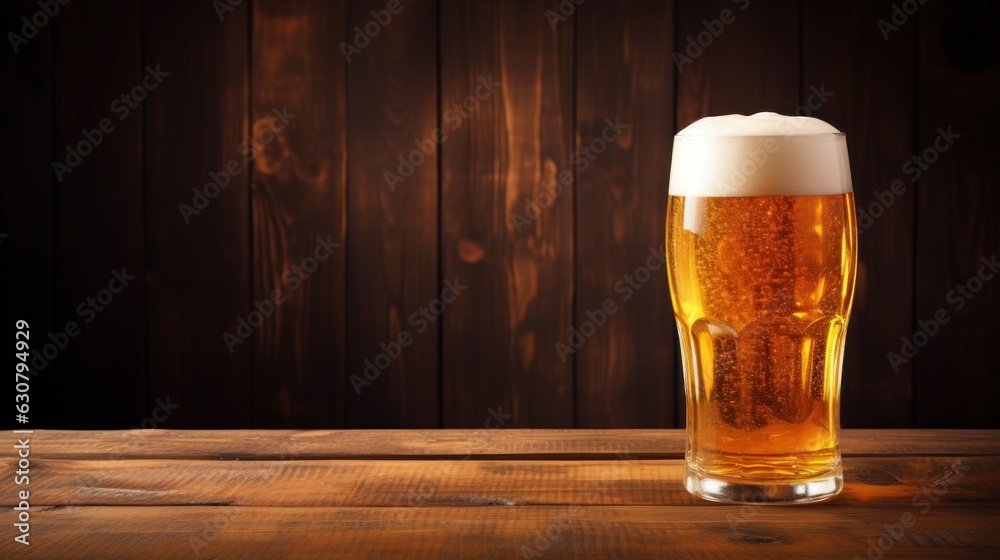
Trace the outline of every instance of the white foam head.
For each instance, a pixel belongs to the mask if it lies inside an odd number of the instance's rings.
[[[816,118],[783,116],[773,113],[758,113],[749,116],[733,115],[702,118],[675,135],[668,193],[675,196],[706,197],[817,195],[852,193],[852,187],[845,135],[829,124]]]

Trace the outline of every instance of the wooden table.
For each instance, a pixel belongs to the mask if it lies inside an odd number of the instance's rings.
[[[138,431],[98,432],[37,431],[30,436],[30,547],[14,542],[15,501],[15,459],[5,443],[2,490],[5,532],[0,551],[6,558],[72,559],[297,558],[628,558],[855,558],[1000,558],[1000,431],[844,430],[845,489],[828,503],[798,506],[720,505],[693,498],[682,487],[684,431],[678,430]]]

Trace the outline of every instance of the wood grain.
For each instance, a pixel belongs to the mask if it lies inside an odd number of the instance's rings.
[[[346,62],[338,47],[344,39],[346,5],[308,0],[290,1],[266,0],[253,3],[252,127],[259,144],[254,153],[252,176],[254,299],[264,303],[279,289],[283,301],[256,332],[252,355],[254,377],[253,424],[270,427],[333,427],[345,425],[346,282],[345,269],[347,130]],[[276,111],[296,115],[287,122],[276,118]]]
[[[506,460],[418,459],[370,459],[300,460],[290,455],[281,460],[165,460],[151,459],[115,460],[48,459],[44,454],[32,462],[32,506],[61,505],[111,505],[132,506],[210,504],[240,506],[363,507],[527,506],[548,505],[708,505],[683,489],[684,459],[543,460],[514,458]],[[1000,457],[880,457],[849,457],[844,462],[845,488],[829,506],[912,504],[914,495],[922,495],[925,489],[947,485],[947,492],[936,499],[936,504],[990,505],[1000,502]],[[14,506],[17,502],[13,479],[4,479],[0,485],[5,490],[0,505]],[[7,458],[0,463],[14,472],[17,461]]]
[[[248,136],[247,45],[247,5],[237,7],[220,21],[210,4],[146,2],[143,10],[144,62],[170,73],[145,102],[145,207],[148,310],[148,365],[150,378],[149,407],[157,408],[156,399],[178,406],[167,419],[169,427],[221,428],[249,425],[250,412],[249,356],[247,345],[235,344],[231,353],[222,335],[237,332],[240,317],[246,320],[250,312],[250,240],[247,160],[238,150]],[[216,194],[186,223],[178,205],[194,205],[196,190]],[[230,177],[224,189],[204,189],[213,179],[211,173]]]
[[[277,459],[293,457],[297,459],[324,459],[362,457],[400,458],[514,456],[555,459],[683,458],[686,433],[682,430],[645,430],[523,429],[453,430],[345,430],[341,431],[243,430],[208,431],[146,430],[87,432],[46,430],[34,433],[34,440],[49,459],[176,458],[212,460]],[[1000,434],[989,430],[842,430],[842,444],[844,457],[858,456],[1000,455]]]
[[[995,528],[996,511],[973,506],[937,506],[922,515],[913,507],[828,507],[821,504],[791,508],[761,508],[740,519],[739,508],[717,505],[694,508],[679,506],[602,506],[494,507],[487,518],[468,508],[381,508],[130,507],[126,508],[70,506],[34,511],[33,546],[25,547],[6,538],[0,545],[0,553],[18,553],[18,558],[85,558],[170,560],[197,555],[225,558],[440,558],[450,559],[531,557],[538,553],[554,557],[618,557],[660,559],[666,549],[677,558],[700,558],[711,552],[713,558],[840,558],[866,555],[869,540],[883,536],[882,524],[897,522],[908,511],[917,521],[890,550],[901,558],[991,558],[1000,546],[1000,531]]]
[[[142,90],[141,83],[146,73],[142,64],[140,7],[132,1],[89,2],[62,6],[55,32],[55,57],[59,69],[55,81],[56,113],[55,153],[57,162],[66,163],[68,145],[82,154],[78,166],[59,175],[55,189],[56,263],[55,329],[74,322],[80,329],[52,364],[56,378],[54,423],[85,428],[136,428],[147,416],[146,390],[145,365],[145,301],[143,227],[142,148],[143,98],[150,99],[159,92]],[[109,31],[95,36],[93,29],[108,25]],[[108,341],[113,341],[118,350],[109,352]],[[109,292],[109,285],[122,293]]]
[[[568,339],[573,299],[573,188],[569,184],[556,196],[558,173],[568,171],[572,126],[572,22],[550,27],[545,16],[546,10],[559,10],[556,0],[535,0],[519,3],[483,3],[446,0],[441,3],[441,109],[448,138],[441,148],[441,252],[443,277],[468,285],[467,291],[448,307],[443,323],[442,403],[443,425],[449,427],[516,426],[569,427],[573,422],[573,363],[560,360],[555,344]]]
[[[914,364],[916,427],[1000,427],[1000,415],[992,397],[1000,393],[1000,360],[996,351],[1000,330],[1000,271],[989,271],[982,262],[1000,260],[1000,227],[996,218],[1000,197],[996,185],[1000,178],[995,155],[1000,152],[997,130],[1000,125],[1000,57],[995,4],[964,1],[926,7],[920,13],[920,85],[916,151],[921,157],[941,137],[941,130],[961,135],[931,164],[931,153],[914,170],[919,171],[916,243],[916,323],[911,330],[898,333],[896,344],[887,350],[901,352],[900,336],[921,343],[916,333],[942,309],[948,319],[912,360]],[[957,290],[964,286],[972,300]]]
[[[604,447],[620,439],[632,445],[653,440],[652,434],[674,437],[673,448],[681,450],[680,430],[510,430],[492,430],[507,435],[510,457],[469,459],[479,431],[460,430],[303,432],[227,431],[34,432],[31,436],[31,548],[4,539],[0,552],[26,558],[177,558],[199,556],[226,558],[453,558],[565,556],[662,558],[664,549],[679,557],[757,558],[866,557],[873,542],[904,558],[993,558],[1000,549],[1000,435],[995,431],[847,431],[844,444],[868,454],[846,454],[844,491],[828,503],[791,507],[720,505],[697,500],[682,488],[682,458],[635,458],[605,450],[603,459],[569,459],[556,450],[574,446]],[[0,478],[0,505],[13,514],[15,481]],[[0,457],[0,467],[12,471],[17,458],[12,450]],[[324,458],[298,456],[305,448],[328,453]],[[549,454],[532,457],[538,444],[548,445]],[[175,449],[187,457],[154,458]],[[408,457],[391,457],[385,450],[404,450]]]
[[[885,353],[899,344],[899,334],[908,332],[912,321],[913,231],[914,186],[900,168],[911,154],[913,131],[915,25],[907,25],[885,38],[874,23],[886,16],[884,6],[876,3],[856,1],[845,4],[804,3],[802,114],[818,116],[846,133],[859,220],[859,249],[856,288],[844,358],[841,409],[844,426],[908,427],[912,425],[912,370],[909,364],[890,365]],[[890,188],[895,181],[901,181],[906,190],[898,196]]]
[[[898,178],[907,188],[861,237],[858,289],[846,354],[842,415],[845,426],[1000,427],[991,397],[998,392],[996,346],[1000,305],[994,279],[961,308],[948,295],[1000,249],[996,182],[998,63],[995,8],[980,0],[925,5],[885,39],[877,22],[893,16],[890,4],[675,0],[671,2],[535,0],[515,3],[401,1],[402,10],[347,59],[344,55],[388,0],[236,2],[219,16],[217,3],[99,1],[67,5],[16,53],[5,46],[0,62],[6,80],[0,94],[0,184],[4,206],[0,214],[0,316],[30,321],[36,349],[78,315],[75,306],[107,284],[112,268],[123,266],[138,278],[32,381],[32,421],[62,427],[438,427],[480,427],[504,417],[504,427],[625,426],[663,427],[683,424],[683,395],[661,275],[655,275],[576,353],[563,362],[557,348],[614,289],[615,282],[644,263],[645,250],[659,244],[671,133],[708,114],[773,110],[793,114],[823,85],[835,94],[814,113],[848,132],[858,205],[866,211]],[[104,117],[112,101],[137,83],[148,65],[171,73],[64,182],[56,186],[51,161]],[[230,353],[224,340],[271,290],[288,286],[286,303]],[[239,147],[280,103],[298,117],[250,163]],[[572,151],[602,132],[604,118],[618,115],[633,127],[579,172]],[[324,232],[342,245],[294,294],[281,276],[308,256]],[[511,218],[565,169],[577,175],[569,186],[518,232]],[[902,166],[950,126],[962,137],[914,182]],[[950,318],[914,357],[894,366],[887,357],[940,309]],[[178,210],[231,162],[241,170],[187,225]],[[414,339],[358,396],[351,382],[405,331]],[[421,333],[419,315],[456,277],[468,290]],[[37,0],[19,0],[0,7],[5,31],[18,31],[40,8]],[[392,190],[385,174],[428,141],[428,155]],[[454,110],[491,74],[502,86],[463,115]],[[151,416],[167,400],[181,406],[162,423]],[[713,34],[725,9],[735,19]],[[437,126],[450,136],[441,144],[432,139]]]
[[[47,335],[52,329],[54,288],[53,267],[53,190],[54,178],[51,166],[53,154],[53,45],[51,27],[45,27],[15,51],[8,42],[0,51],[0,71],[5,78],[4,87],[0,89],[0,154],[0,188],[2,192],[3,209],[0,215],[0,262],[0,315],[5,319],[0,329],[4,340],[15,341],[15,320],[24,320],[28,322],[31,347],[39,350],[48,342]],[[30,426],[52,426],[54,374],[49,365],[40,362],[41,368],[34,364],[30,385]],[[4,30],[20,34],[23,23],[19,19],[37,10],[37,3],[30,0],[0,3],[0,19]],[[1,425],[6,428],[17,425],[13,417],[6,417]]]
[[[577,426],[592,428],[637,427],[665,427],[677,425],[676,394],[679,372],[675,365],[677,343],[664,263],[663,236],[674,119],[674,69],[671,59],[663,54],[673,48],[674,2],[631,1],[580,5],[577,84],[577,144],[591,149],[593,157],[581,156],[587,167],[577,166],[576,328],[585,330],[587,322],[600,322],[608,300],[615,310],[575,354],[577,378]],[[618,120],[628,127],[620,135],[607,124]]]
[[[433,2],[403,2],[400,11],[360,52],[352,53],[348,68],[349,136],[348,220],[347,255],[348,283],[347,420],[350,427],[435,427],[439,425],[439,324],[414,315],[440,297],[441,287],[438,270],[438,177],[435,142],[429,141],[433,151],[425,157],[414,142],[429,139],[437,123],[436,11]],[[386,11],[384,0],[352,0],[347,17],[348,35],[353,44],[363,44],[355,27],[375,26],[371,11]],[[391,188],[385,174],[400,172],[400,158],[408,158],[413,152],[423,157],[408,178]],[[398,341],[405,332],[411,343],[403,348]]]
[[[676,52],[692,59],[674,64],[677,71],[677,129],[682,129],[701,117],[734,113],[749,114],[761,111],[772,111],[792,115],[799,104],[799,31],[800,5],[793,0],[783,0],[775,2],[750,2],[746,0],[713,0],[709,1],[677,0]],[[722,22],[722,10],[729,10],[732,22],[723,26],[716,38],[704,23]],[[688,53],[689,41],[709,43],[700,53],[693,46]]]

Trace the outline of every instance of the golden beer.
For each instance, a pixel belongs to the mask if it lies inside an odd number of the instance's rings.
[[[856,257],[856,224],[844,136],[836,132],[812,132],[820,125],[768,113],[738,119],[770,119],[763,123],[742,123],[741,137],[698,135],[688,144],[683,131],[677,136],[668,202],[666,241],[669,280],[682,351],[687,403],[687,487],[693,494],[720,501],[791,502],[815,501],[837,494],[842,485],[838,435],[840,382],[844,339],[853,295]],[[711,164],[711,150],[722,151],[721,159]],[[746,134],[757,125],[767,134]],[[824,168],[832,177],[812,176]]]

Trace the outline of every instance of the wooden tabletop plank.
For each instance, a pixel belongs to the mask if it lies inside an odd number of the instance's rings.
[[[206,505],[343,507],[376,506],[419,506],[424,507],[514,505],[705,505],[709,503],[691,496],[683,487],[683,460],[564,461],[360,460],[242,461],[142,460],[116,461],[90,460],[52,460],[41,458],[32,462],[31,505]],[[1000,457],[930,457],[922,458],[858,457],[845,460],[845,489],[831,504],[908,504],[932,493],[937,503],[969,504],[1000,504]],[[11,506],[17,504],[12,478],[0,479],[0,505]],[[7,473],[16,470],[13,460],[3,461]]]
[[[991,558],[1000,547],[1000,527],[996,514],[977,507],[936,505],[925,512],[915,507],[860,506],[836,508],[814,505],[792,508],[708,506],[698,508],[682,507],[548,506],[491,508],[489,517],[479,514],[482,508],[329,508],[181,507],[76,507],[42,508],[32,512],[31,547],[25,547],[8,538],[0,542],[0,554],[16,554],[16,558],[79,558],[171,560],[190,557],[225,558],[343,559],[400,557],[437,559],[573,557],[600,558],[706,558],[837,558],[867,557],[867,548],[885,534],[885,527],[908,519],[910,526],[897,529],[898,537],[886,536],[884,541],[895,558]]]
[[[997,558],[1000,545],[1000,431],[844,431],[846,486],[840,495],[826,504],[791,507],[710,504],[688,495],[681,486],[683,430],[448,430],[444,431],[217,431],[35,432],[31,437],[31,548],[8,539],[0,543],[0,553],[23,558],[371,558],[375,557],[478,558],[602,557],[663,558],[666,550],[674,557],[759,558],[826,557],[973,558]],[[0,506],[13,518],[13,479],[0,479]],[[16,470],[12,453],[0,458],[3,469]],[[868,551],[879,542],[884,550]]]
[[[43,430],[32,434],[32,452],[46,458],[93,458],[290,459],[315,459],[357,457],[417,457],[516,456],[520,458],[558,459],[635,457],[640,458],[683,458],[685,431],[676,429],[656,430],[487,429],[455,430],[220,430],[198,431],[173,430],[79,431]],[[842,448],[845,456],[1000,455],[1000,430],[842,430]]]

